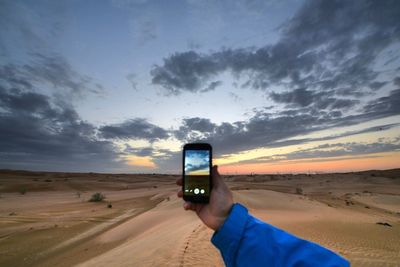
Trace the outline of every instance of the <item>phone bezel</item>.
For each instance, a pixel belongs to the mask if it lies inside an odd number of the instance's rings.
[[[208,150],[210,155],[209,162],[209,172],[210,174],[209,177],[210,193],[211,195],[212,185],[211,173],[212,169],[212,148],[210,144],[206,143],[188,143],[190,144],[185,144],[183,148],[182,159],[182,185],[183,199],[190,202],[197,203],[208,203],[209,201],[209,196],[189,196],[185,195],[185,154],[186,150]]]

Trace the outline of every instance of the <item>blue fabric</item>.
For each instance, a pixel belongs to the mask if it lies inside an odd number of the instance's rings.
[[[250,215],[245,207],[239,204],[235,204],[232,209],[228,217],[218,231],[213,234],[211,241],[220,251],[226,266],[230,267],[239,266],[250,266],[254,267],[261,266],[294,266],[298,267],[303,266],[350,266],[349,262],[345,259],[329,250],[317,244],[296,237],[288,233],[273,226],[263,222]]]

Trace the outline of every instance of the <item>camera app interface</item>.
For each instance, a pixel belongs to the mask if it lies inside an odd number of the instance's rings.
[[[209,178],[210,176],[210,152],[207,150],[186,150],[185,153],[185,190],[184,194],[190,196],[209,196],[210,192]]]

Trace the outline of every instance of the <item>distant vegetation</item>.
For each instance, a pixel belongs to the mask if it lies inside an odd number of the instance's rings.
[[[90,199],[89,202],[99,202],[103,201],[106,197],[105,195],[99,192],[97,192],[93,194]]]
[[[24,187],[23,187],[19,189],[19,191],[21,195],[25,195],[27,191],[28,190]]]

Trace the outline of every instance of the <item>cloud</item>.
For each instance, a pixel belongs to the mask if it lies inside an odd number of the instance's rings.
[[[99,128],[100,136],[106,139],[144,139],[153,142],[157,140],[169,138],[168,132],[164,129],[148,122],[148,121],[142,118],[137,118],[129,120],[122,122],[124,123],[110,125],[106,125]]]
[[[185,170],[186,174],[190,175],[191,173],[192,172],[193,172],[201,170],[208,170],[209,166],[208,163],[203,163],[201,164],[195,164],[197,165],[187,164],[185,166]]]
[[[400,89],[396,89],[396,90],[391,91],[389,95],[384,97],[381,97],[368,103],[364,108],[364,112],[365,112],[372,115],[379,116],[385,116],[396,115],[400,113]]]
[[[168,93],[176,95],[181,93],[182,90],[194,92],[200,91],[204,85],[203,80],[207,80],[221,71],[220,63],[216,60],[209,56],[199,54],[193,51],[178,53],[174,54],[168,58],[164,59],[164,66],[155,66],[151,71],[152,79],[152,83],[160,85],[167,89]]]
[[[182,151],[178,151],[162,150],[162,155],[153,155],[152,157],[156,167],[155,171],[157,171],[163,173],[174,173],[181,172],[182,166]]]
[[[389,82],[382,82],[377,81],[370,83],[369,87],[374,90],[378,90],[388,83]]]
[[[113,140],[100,140],[99,136],[111,139],[143,138],[152,142],[159,139],[168,137],[167,131],[149,123],[142,119],[134,119],[121,124],[107,125],[99,128],[81,119],[79,115],[71,103],[71,98],[66,96],[81,96],[88,91],[103,90],[102,86],[92,82],[90,78],[78,74],[62,57],[34,54],[30,63],[18,65],[8,64],[0,65],[0,168],[24,168],[36,170],[101,171],[114,171],[128,170],[129,167],[123,157],[127,151],[121,151],[114,145]],[[141,156],[151,153],[150,149],[132,149],[136,155]],[[39,92],[45,92],[49,90],[39,90],[43,87],[52,88],[50,96]]]
[[[33,86],[31,82],[26,79],[24,74],[19,70],[19,68],[14,65],[10,64],[6,64],[8,65],[4,65],[0,66],[0,84],[3,84],[3,86],[8,86],[27,90],[32,89]]]
[[[316,97],[315,93],[311,91],[304,88],[300,88],[292,91],[280,93],[276,93],[274,92],[270,93],[270,96],[273,101],[280,103],[285,103],[292,104],[296,106],[306,107],[307,106],[311,105],[313,102],[313,98],[317,98]]]
[[[189,173],[201,170],[207,171],[207,170],[209,166],[209,160],[208,162],[209,153],[206,151],[198,151],[200,150],[195,151],[191,150],[193,151],[186,151],[185,160],[185,168],[186,174],[191,174]]]
[[[222,85],[222,81],[214,81],[210,83],[207,87],[200,91],[202,92],[206,92],[214,90],[219,86]]]
[[[37,92],[37,82],[30,80],[31,76],[26,73],[26,69],[20,66],[6,65],[0,67],[0,168],[8,168],[59,171],[118,171],[130,169],[123,157],[128,154],[134,154],[138,156],[147,156],[154,152],[152,148],[138,148],[126,147],[125,151],[120,151],[111,140],[100,140],[99,136],[109,139],[145,139],[151,142],[168,137],[168,131],[149,123],[143,119],[133,119],[120,124],[106,125],[98,128],[91,124],[82,120],[72,105],[62,98],[49,96]],[[50,75],[42,78],[50,80],[55,77]],[[46,69],[38,70],[44,76]],[[40,75],[37,79],[43,80]]]
[[[211,122],[210,119],[195,117],[193,118],[186,118],[182,120],[182,125],[178,128],[179,129],[174,131],[174,134],[177,139],[184,140],[192,140],[206,137],[210,134],[213,133],[217,125]]]
[[[219,155],[229,154],[261,147],[274,147],[305,143],[315,141],[330,140],[335,138],[367,132],[372,132],[397,126],[397,124],[384,125],[376,127],[372,127],[354,132],[350,132],[340,135],[333,135],[325,138],[303,139],[292,139],[295,137],[321,130],[353,125],[372,120],[396,115],[400,115],[400,89],[390,91],[389,95],[370,101],[363,106],[358,114],[343,116],[342,112],[335,110],[323,110],[316,106],[297,107],[273,113],[262,111],[255,113],[249,120],[230,123],[225,122],[220,124],[215,124],[208,119],[196,117],[183,119],[181,126],[174,132],[174,136],[183,142],[187,142],[202,141],[211,143],[215,148],[216,153]],[[348,106],[348,103],[333,102],[333,105],[341,105]]]
[[[399,77],[395,77],[393,80],[393,84],[400,87],[400,75]]]
[[[364,155],[378,153],[390,152],[395,151],[400,149],[400,144],[397,144],[389,142],[362,143],[361,143],[352,142],[348,143],[338,143],[322,145],[318,146],[314,148],[305,150],[301,150],[288,154],[284,157],[289,160],[293,159],[312,158],[324,158],[345,156]]]
[[[347,109],[353,107],[361,101],[355,99],[343,98],[338,98],[333,96],[334,94],[333,90],[327,91],[323,91],[317,92],[305,89],[306,88],[297,89],[280,93],[271,92],[269,95],[272,100],[278,103],[284,103],[288,108],[295,107],[302,107],[313,106],[320,109]]]
[[[125,146],[124,153],[128,155],[133,154],[142,157],[151,156],[153,153],[154,152],[154,148],[152,147],[139,148],[135,148],[127,144],[125,144]]]
[[[400,144],[393,142],[395,140],[390,140],[385,142],[363,143],[350,142],[346,143],[337,143],[320,145],[312,148],[294,151],[294,152],[283,154],[275,154],[270,156],[255,158],[257,159],[246,160],[239,162],[239,164],[256,163],[268,163],[291,160],[297,160],[310,159],[324,161],[329,160],[332,158],[340,157],[363,158],[369,158],[371,154],[390,152],[400,150]],[[377,155],[373,157],[380,157]]]
[[[53,88],[60,88],[69,89],[73,93],[81,93],[88,89],[90,85],[91,78],[81,75],[73,70],[72,66],[62,57],[58,55],[52,55],[52,56],[35,53],[33,56],[31,64],[25,64],[22,68],[23,74],[31,80],[37,82],[50,84]]]
[[[100,84],[96,83],[89,77],[78,73],[73,68],[62,56],[56,55],[45,55],[38,53],[36,53],[31,55],[31,61],[21,65],[10,64],[0,65],[0,83],[7,87],[12,87],[24,90],[34,90],[39,86],[43,86],[45,85],[52,89],[55,94],[66,96],[83,96],[90,92],[91,93],[98,94],[104,91],[104,89]]]
[[[398,2],[384,1],[375,2],[363,1],[352,2],[346,1],[317,1],[307,1],[294,17],[282,25],[280,38],[277,43],[258,48],[225,49],[208,53],[199,53],[192,51],[177,53],[165,58],[162,65],[155,65],[151,71],[152,83],[161,86],[170,94],[179,94],[185,91],[190,92],[200,92],[205,86],[207,82],[224,72],[229,71],[238,76],[248,76],[248,80],[243,85],[258,89],[266,89],[273,85],[281,85],[291,89],[296,88],[320,89],[327,90],[352,88],[352,90],[343,91],[353,95],[366,86],[370,86],[374,91],[383,86],[382,82],[375,81],[379,73],[373,69],[374,62],[381,51],[390,45],[400,40],[400,24],[398,20],[400,7]]]
[[[52,103],[50,97],[34,92],[26,92],[15,89],[7,89],[2,87],[0,91],[0,163],[0,168],[10,168],[44,170],[63,170],[70,171],[109,170],[121,168],[123,164],[119,159],[115,148],[111,142],[97,140],[95,136],[95,128],[90,124],[81,120],[79,116],[72,107],[64,103]]]

